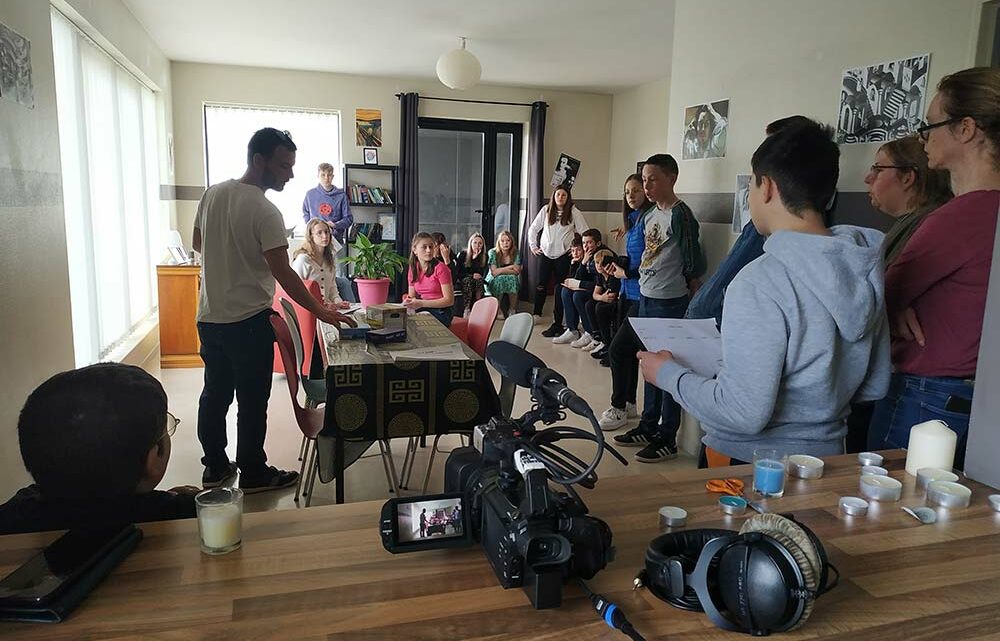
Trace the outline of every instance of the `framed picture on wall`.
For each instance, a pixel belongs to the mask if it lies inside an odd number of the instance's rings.
[[[366,165],[378,165],[378,149],[373,147],[364,147],[363,150],[363,163]]]

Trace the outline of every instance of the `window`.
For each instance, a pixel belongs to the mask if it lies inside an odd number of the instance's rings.
[[[317,185],[317,166],[325,161],[335,167],[334,184],[342,188],[342,174],[339,113],[248,106],[205,105],[204,113],[206,146],[207,186],[233,178],[239,178],[246,170],[247,145],[254,132],[266,126],[288,131],[297,148],[293,179],[289,181],[281,192],[267,190],[266,195],[281,211],[287,228],[304,228],[302,217],[302,205],[306,192]]]
[[[166,221],[159,223],[159,187],[156,114],[155,94],[55,9],[51,12],[60,146],[75,358],[78,367],[104,359],[143,321],[156,312],[155,267]]]

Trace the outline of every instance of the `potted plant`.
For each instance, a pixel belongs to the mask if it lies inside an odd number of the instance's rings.
[[[372,243],[365,234],[359,232],[352,250],[354,255],[343,260],[354,267],[355,282],[358,286],[358,293],[361,304],[367,306],[386,303],[391,279],[406,266],[406,259],[394,251],[390,244],[378,242]]]

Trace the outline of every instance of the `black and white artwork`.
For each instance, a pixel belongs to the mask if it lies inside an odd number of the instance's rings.
[[[689,160],[725,157],[726,147],[728,124],[729,99],[686,107],[684,117],[683,160]]]
[[[570,189],[573,187],[581,165],[581,161],[563,153],[560,156],[550,182],[550,186],[555,187],[564,186]]]
[[[732,222],[732,233],[736,234],[740,234],[744,228],[750,221],[749,195],[751,174],[738,174],[736,177],[736,188],[734,194],[734,202]]]
[[[846,70],[843,75],[838,116],[837,141],[842,144],[885,142],[915,133],[922,120],[928,87],[929,53],[918,56],[880,63]]]
[[[12,30],[5,25],[0,24],[0,98],[14,101],[28,108],[34,108],[33,89],[30,56],[30,41]]]

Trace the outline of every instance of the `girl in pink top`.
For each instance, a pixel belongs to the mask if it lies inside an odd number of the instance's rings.
[[[409,285],[408,292],[403,298],[402,303],[408,308],[420,312],[425,311],[433,315],[446,326],[450,326],[453,314],[454,293],[450,268],[435,257],[436,243],[430,233],[420,232],[414,236],[411,246],[411,255],[407,272]]]

